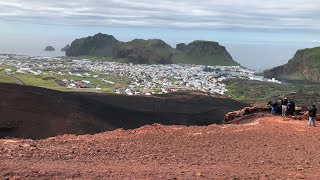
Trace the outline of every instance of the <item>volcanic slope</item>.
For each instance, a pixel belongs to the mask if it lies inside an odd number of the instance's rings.
[[[250,105],[220,96],[210,96],[206,94],[197,92],[184,92],[154,96],[133,96],[105,94],[75,93],[68,93],[35,87],[10,84],[0,84],[0,92],[1,96],[0,105],[0,137],[10,137],[40,139],[63,134],[93,134],[106,131],[114,130],[118,128],[130,129],[140,127],[148,124],[159,123],[165,125],[209,125],[215,123],[221,123],[225,114],[231,111],[237,110]]]
[[[66,135],[40,140],[0,139],[0,177],[22,179],[320,179],[320,171],[316,170],[320,168],[319,158],[320,134],[319,128],[310,128],[306,126],[306,121],[298,121],[278,116],[260,115],[256,118],[251,116],[252,123],[239,125],[230,124],[226,125],[194,126],[174,126],[150,125],[131,130],[116,130],[94,135]]]

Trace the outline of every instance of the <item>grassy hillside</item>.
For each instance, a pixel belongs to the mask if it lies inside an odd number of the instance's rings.
[[[11,83],[15,84],[18,82],[13,78],[11,77],[6,75],[2,72],[0,72],[0,82],[3,83]]]
[[[297,51],[292,59],[288,61],[288,63],[281,66],[280,66],[264,71],[265,76],[270,78],[274,77],[283,80],[291,80],[289,81],[296,80],[305,81],[316,82],[320,82],[320,47],[316,47],[314,48],[310,48],[299,50]]]
[[[7,69],[15,70],[16,69],[15,67],[7,66],[0,66],[0,82],[3,83],[8,83],[19,84],[19,82],[17,82],[17,80],[10,76],[5,74],[4,70]]]
[[[198,64],[196,65],[210,65],[214,66],[218,65],[227,66],[235,66],[239,64],[233,60],[232,57],[225,48],[224,46],[220,46],[218,42],[210,41],[197,40],[192,42],[187,45],[183,43],[177,44],[176,48],[177,50],[174,57],[172,58],[173,63]]]
[[[123,58],[127,59],[128,62],[136,63],[141,64],[139,63],[150,64],[168,64],[172,63],[171,58],[175,50],[163,41],[158,39],[142,40],[144,39],[136,39],[134,40],[126,43],[122,43],[115,47],[115,56],[118,58]]]
[[[307,64],[312,65],[310,66],[320,67],[320,47],[314,47],[316,48],[305,49],[302,51],[303,55],[301,59],[303,59]]]
[[[295,100],[297,105],[306,107],[311,105],[313,103],[320,107],[320,85],[307,85],[309,86],[301,85],[297,85],[279,84],[266,82],[246,80],[240,79],[229,79],[225,81],[228,90],[227,95],[237,100],[249,102],[253,104],[262,105],[266,105],[269,100],[273,101],[277,99],[281,98],[282,95],[286,95],[291,99]]]
[[[14,74],[12,76],[20,80],[26,85],[40,87],[62,91],[67,92],[77,92],[81,91],[90,92],[101,92],[108,93],[113,92],[114,86],[114,85],[101,82],[102,81],[95,79],[97,78],[90,77],[82,78],[77,76],[63,75],[58,75],[42,74],[37,76],[30,74]],[[61,86],[53,80],[45,80],[45,78],[53,78],[57,80],[61,80],[65,79],[70,81],[71,80],[78,81],[85,80],[89,81],[93,84],[98,85],[103,89],[99,90],[90,88],[78,89],[80,88],[69,88]],[[100,78],[101,78],[117,83],[117,84],[128,85],[129,81],[128,78],[124,77],[115,76],[107,74],[98,74]],[[0,72],[0,82],[10,83],[17,84],[16,79],[6,76]],[[98,73],[91,72],[87,72],[93,75],[94,75]]]
[[[295,71],[297,72],[293,72],[289,74],[282,75],[281,78],[282,79],[284,79],[296,81],[301,81],[306,80],[302,72],[300,71]]]

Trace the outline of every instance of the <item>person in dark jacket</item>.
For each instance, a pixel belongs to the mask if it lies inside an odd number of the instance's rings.
[[[277,112],[277,108],[278,104],[277,102],[272,103],[274,102],[270,101],[269,101],[267,105],[269,105],[271,108],[271,114],[275,114]]]
[[[277,104],[276,113],[279,114],[281,113],[282,109],[282,100],[278,99],[280,100],[277,100]]]
[[[292,100],[288,103],[288,107],[289,113],[290,115],[294,115],[295,108],[295,104],[293,100]]]
[[[308,126],[314,126],[315,128],[316,124],[316,119],[317,109],[315,105],[312,105],[312,106],[308,108],[309,119]]]

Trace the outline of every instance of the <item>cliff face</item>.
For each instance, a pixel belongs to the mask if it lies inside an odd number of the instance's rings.
[[[99,33],[91,37],[92,36],[90,36],[86,38],[77,39],[71,43],[71,47],[66,51],[66,56],[80,56],[84,55],[95,56],[113,56],[114,47],[122,42],[117,40],[112,36]]]
[[[71,47],[66,50],[66,56],[98,56],[111,57],[117,59],[125,59],[127,62],[149,64],[162,64],[179,63],[188,64],[211,65],[238,65],[224,47],[219,45],[217,42],[203,41],[195,41],[187,45],[183,44],[178,44],[176,49],[171,47],[163,41],[159,39],[152,39],[148,40],[136,39],[129,42],[123,42],[116,40],[113,36],[99,33],[85,38],[77,39],[71,43]]]
[[[315,68],[310,66],[305,66],[304,70],[303,68],[303,73],[306,79],[310,81],[320,82],[320,70],[319,68]]]
[[[220,54],[226,56],[226,58],[232,58],[230,54],[226,51],[225,47],[224,47],[220,45],[216,42],[206,41],[195,41],[187,45],[183,44],[181,44],[177,45],[177,50],[179,50],[183,52],[187,55],[207,56],[215,55]]]
[[[227,51],[224,46],[219,45],[219,43],[211,41],[195,41],[187,45],[182,43],[181,44],[177,44],[176,49],[177,51],[173,59],[173,62],[180,63],[198,64],[215,65],[224,65],[228,66],[237,65],[239,64],[233,60],[231,56]]]
[[[264,74],[267,77],[272,78],[274,77],[279,79],[288,80],[305,80],[319,82],[320,80],[320,46],[315,48],[299,50],[298,50],[294,56],[287,64],[270,69],[265,71]]]
[[[174,52],[174,49],[172,48],[167,44],[163,41],[158,39],[145,40],[139,39],[135,39],[135,40],[125,43],[123,43],[119,45],[114,48],[114,57],[119,58],[126,58],[131,62],[135,63],[158,64],[168,64],[172,63],[171,58]]]

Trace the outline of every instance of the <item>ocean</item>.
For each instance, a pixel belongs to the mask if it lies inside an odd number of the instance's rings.
[[[0,48],[0,54],[12,54],[23,55],[34,56],[51,57],[65,56],[65,52],[64,51],[60,51],[61,48],[57,49],[54,51],[44,51],[44,49],[32,48],[27,48],[23,49],[17,48]]]

